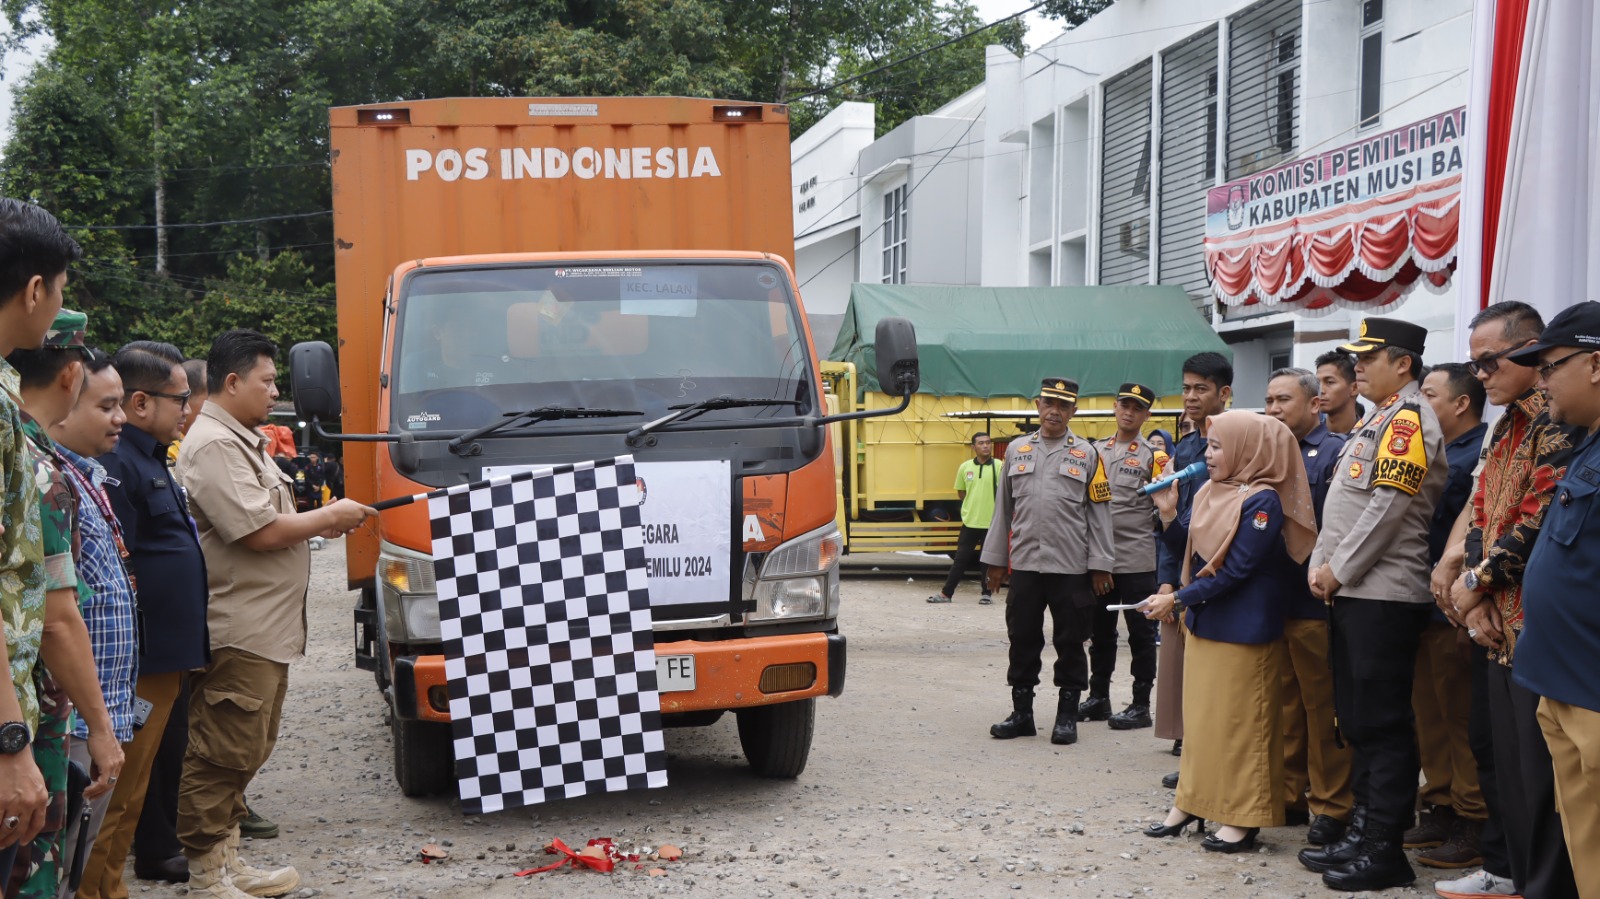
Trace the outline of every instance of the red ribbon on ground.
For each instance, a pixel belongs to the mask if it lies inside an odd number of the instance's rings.
[[[571,849],[560,838],[554,838],[546,848],[546,853],[562,855],[560,859],[550,864],[515,872],[514,876],[523,877],[554,870],[570,863],[575,867],[582,866],[604,873],[610,873],[615,867],[614,855],[615,851],[611,840],[602,838],[590,840],[586,846],[593,847],[598,846],[602,848],[604,854],[600,857],[584,855]]]

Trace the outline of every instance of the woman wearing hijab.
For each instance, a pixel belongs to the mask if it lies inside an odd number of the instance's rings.
[[[1282,422],[1250,412],[1230,411],[1210,418],[1206,455],[1210,481],[1197,492],[1189,516],[1176,520],[1176,490],[1154,494],[1169,550],[1185,559],[1182,587],[1174,594],[1155,594],[1144,601],[1145,616],[1170,621],[1180,605],[1188,638],[1183,684],[1186,730],[1176,800],[1163,825],[1149,825],[1145,834],[1156,837],[1179,835],[1192,822],[1210,820],[1224,825],[1201,844],[1206,850],[1229,853],[1252,849],[1260,828],[1284,824],[1282,732],[1280,722],[1284,598],[1303,577],[1301,566],[1312,550],[1317,534],[1310,490],[1296,439]]]
[[[1160,477],[1164,473],[1176,443],[1171,434],[1164,429],[1152,429],[1147,435],[1146,440],[1155,452],[1156,459],[1158,466],[1155,477]]]

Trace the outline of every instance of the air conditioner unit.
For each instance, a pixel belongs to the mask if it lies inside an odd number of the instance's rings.
[[[1119,230],[1119,248],[1123,253],[1145,259],[1149,259],[1151,231],[1149,217],[1147,215],[1121,224]]]

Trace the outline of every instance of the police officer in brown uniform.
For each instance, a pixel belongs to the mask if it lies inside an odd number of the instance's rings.
[[[1036,735],[1032,703],[1042,665],[1044,611],[1050,609],[1057,660],[1053,678],[1059,690],[1058,712],[1050,741],[1061,745],[1076,743],[1079,700],[1088,683],[1088,665],[1082,642],[1089,636],[1095,599],[1112,591],[1114,562],[1110,505],[1111,489],[1101,466],[1101,455],[1093,441],[1073,434],[1067,426],[1076,410],[1078,383],[1067,378],[1046,378],[1036,401],[1040,425],[1038,431],[1010,443],[990,529],[980,559],[988,568],[989,590],[997,588],[1009,565],[1012,570],[1006,604],[1006,625],[1010,644],[1007,680],[1012,689],[1013,713],[990,730],[998,740]]]
[[[1116,406],[1117,433],[1097,443],[1112,491],[1111,510],[1115,559],[1112,591],[1094,605],[1090,654],[1090,697],[1079,707],[1080,719],[1086,721],[1106,720],[1112,729],[1123,730],[1151,727],[1150,699],[1157,672],[1157,623],[1136,610],[1124,610],[1120,615],[1126,620],[1133,678],[1132,703],[1122,711],[1112,715],[1109,694],[1110,680],[1115,668],[1118,612],[1104,608],[1107,604],[1133,604],[1156,592],[1156,538],[1158,522],[1154,501],[1140,489],[1161,475],[1153,448],[1139,436],[1155,397],[1153,389],[1137,383],[1124,383],[1119,390]]]
[[[1345,837],[1322,848],[1303,850],[1298,857],[1307,868],[1322,873],[1326,886],[1345,891],[1375,890],[1412,883],[1415,875],[1401,845],[1402,832],[1411,823],[1420,769],[1411,704],[1414,668],[1421,636],[1430,618],[1427,540],[1432,512],[1444,488],[1448,473],[1442,430],[1420,387],[1421,359],[1427,333],[1424,327],[1394,319],[1365,319],[1359,340],[1342,348],[1356,355],[1357,388],[1376,405],[1347,443],[1325,501],[1321,535],[1309,561],[1308,582],[1313,595],[1329,604],[1337,723],[1354,750],[1354,813]]]

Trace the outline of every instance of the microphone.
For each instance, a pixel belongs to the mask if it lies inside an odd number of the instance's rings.
[[[1205,472],[1207,468],[1205,461],[1196,461],[1180,471],[1140,488],[1141,494],[1147,496],[1159,491],[1166,489],[1180,478],[1190,478]]]

